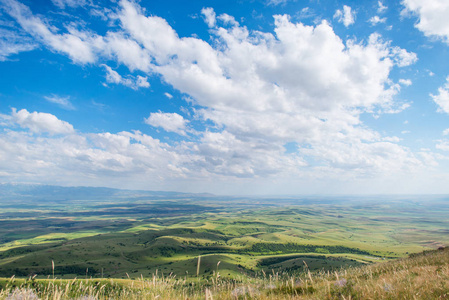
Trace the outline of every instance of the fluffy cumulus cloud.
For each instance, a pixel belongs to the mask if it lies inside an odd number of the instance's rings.
[[[33,182],[37,179],[47,183],[90,185],[94,182],[99,185],[110,186],[130,187],[143,186],[156,186],[162,179],[179,178],[183,177],[186,170],[181,167],[185,160],[190,160],[189,155],[180,155],[178,150],[151,137],[138,132],[122,132],[115,134],[106,133],[94,134],[76,134],[50,137],[30,135],[26,132],[10,131],[2,131],[0,135],[0,162],[2,169],[0,176],[8,180]]]
[[[385,137],[364,125],[359,118],[362,113],[398,113],[395,97],[406,82],[393,82],[390,77],[391,70],[413,64],[417,59],[417,55],[392,45],[377,34],[373,34],[365,41],[340,38],[326,20],[314,26],[293,22],[288,15],[275,15],[273,32],[250,31],[231,16],[224,14],[217,16],[212,8],[203,8],[202,13],[212,36],[208,41],[193,37],[180,37],[165,19],[146,13],[137,3],[121,0],[114,17],[119,27],[102,35],[88,31],[79,31],[69,27],[66,33],[58,33],[44,21],[33,15],[27,7],[12,0],[4,0],[8,11],[24,29],[54,51],[65,54],[78,64],[96,64],[106,71],[106,81],[110,84],[123,84],[135,89],[149,86],[147,77],[130,75],[122,76],[106,64],[110,59],[134,72],[142,72],[148,76],[160,76],[164,82],[189,97],[195,120],[207,128],[172,147],[140,133],[80,135],[70,138],[48,138],[42,141],[43,145],[56,143],[62,150],[59,157],[79,166],[85,172],[97,177],[102,172],[158,174],[162,177],[242,177],[251,178],[268,177],[275,173],[278,177],[323,176],[350,177],[356,174],[367,176],[398,171],[411,171],[423,163],[405,147],[398,145],[396,137]],[[48,115],[22,110],[11,115],[17,124],[33,132],[74,133],[72,126]],[[145,121],[149,125],[187,137],[189,121],[177,113],[152,112]],[[335,17],[346,26],[353,24],[355,14],[347,5]],[[4,131],[3,136],[8,145],[14,145],[16,140],[25,139],[23,134]],[[296,144],[295,151],[287,152],[285,144]],[[43,152],[36,148],[33,157]]]
[[[414,53],[408,52],[404,49],[402,49],[398,47],[393,47],[391,50],[392,56],[394,60],[397,64],[398,66],[403,67],[408,66],[415,63],[418,59],[416,54]]]
[[[387,19],[384,17],[385,18],[380,18],[380,17],[376,15],[376,16],[371,17],[368,21],[369,22],[374,26],[380,23],[385,23]]]
[[[342,10],[338,9],[335,13],[333,18],[338,20],[338,22],[343,23],[345,27],[347,27],[355,23],[355,12],[353,12],[350,6],[344,5]]]
[[[201,12],[204,17],[205,21],[209,27],[214,27],[216,23],[216,15],[215,11],[211,8],[203,8]]]
[[[222,132],[205,132],[200,143],[196,148],[200,158],[190,167],[203,169],[211,174],[218,174],[223,176],[252,177],[262,177],[274,174],[278,174],[282,171],[286,174],[296,174],[299,168],[307,165],[302,158],[296,155],[282,155],[286,151],[280,144],[261,144],[254,140],[248,142],[238,138],[233,134],[227,131]]]
[[[186,135],[186,124],[189,122],[180,115],[176,113],[166,113],[158,112],[156,113],[151,113],[149,117],[145,119],[145,123],[155,127],[159,127],[164,129],[165,131],[177,133],[181,135]]]
[[[449,2],[445,0],[403,0],[402,3],[405,7],[405,12],[408,12],[417,15],[419,19],[415,26],[427,36],[432,36],[440,38],[449,44],[449,20],[447,17],[449,14]]]
[[[400,78],[399,83],[405,86],[410,86],[412,85],[412,81],[409,79],[401,79]]]
[[[140,185],[148,185],[148,179],[158,183],[161,179],[180,178],[186,176],[188,170],[182,167],[193,160],[190,154],[160,141],[138,131],[130,132],[120,132],[116,134],[106,133],[80,133],[74,130],[73,126],[51,114],[39,112],[29,112],[24,109],[18,111],[14,108],[10,115],[0,115],[0,125],[8,130],[0,130],[0,163],[2,170],[0,177],[5,179],[32,182],[37,179],[42,180],[46,183],[77,184],[91,184],[93,179],[98,184],[123,186],[128,183],[130,187],[135,182],[140,182]],[[25,130],[13,130],[14,126],[19,126]]]
[[[51,114],[38,112],[34,112],[30,113],[26,109],[22,109],[18,111],[14,107],[10,115],[1,115],[2,119],[8,121],[12,122],[12,124],[16,124],[23,128],[29,129],[33,133],[68,134],[70,134],[74,132],[73,126],[65,121],[60,120],[55,116]]]
[[[431,97],[433,100],[438,106],[438,111],[441,112],[448,113],[449,115],[449,75],[446,79],[446,83],[441,87],[438,90],[438,94],[436,95],[431,94]]]

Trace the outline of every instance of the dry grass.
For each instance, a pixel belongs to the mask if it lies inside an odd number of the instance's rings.
[[[12,278],[6,281],[4,286],[0,293],[0,299],[55,299],[81,299],[85,300],[102,299],[252,299],[407,299],[449,299],[449,249],[427,252],[411,258],[333,272],[311,273],[307,271],[296,275],[279,273],[261,274],[256,278],[243,277],[231,279],[220,278],[216,273],[208,279],[196,278],[177,278],[173,276],[164,277],[155,275],[151,278],[141,278],[137,280],[102,280],[96,279],[84,280],[38,280],[34,279],[22,280]]]

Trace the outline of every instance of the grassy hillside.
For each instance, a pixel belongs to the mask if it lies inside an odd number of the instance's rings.
[[[310,271],[321,270],[332,271],[342,267],[353,266],[401,257],[449,244],[448,202],[445,198],[401,199],[303,199],[293,198],[277,199],[263,198],[190,197],[172,199],[172,195],[147,198],[139,194],[135,198],[104,200],[72,200],[53,202],[31,202],[26,198],[19,204],[8,201],[0,201],[0,275],[6,276],[45,278],[54,272],[57,278],[93,277],[98,278],[130,278],[149,277],[156,272],[181,276],[196,274],[198,255],[204,258],[199,273],[204,278],[212,277],[219,261],[222,276],[231,278],[265,272],[301,271],[305,260]],[[56,267],[52,271],[52,261]]]
[[[347,268],[332,272],[311,272],[304,261],[302,272],[278,273],[260,273],[253,277],[243,275],[232,279],[225,279],[220,276],[220,263],[216,267],[212,276],[207,278],[192,276],[163,276],[159,273],[148,278],[132,279],[75,279],[71,280],[55,279],[17,279],[13,278],[0,280],[0,299],[106,299],[266,299],[445,299],[449,298],[449,248],[412,255],[408,258],[358,267]]]
[[[251,274],[263,270],[302,270],[303,261],[307,261],[311,270],[323,269],[328,270],[338,269],[342,266],[362,264],[371,253],[365,250],[343,246],[302,244],[278,240],[269,243],[256,238],[246,243],[233,243],[231,236],[215,230],[200,228],[173,228],[171,229],[149,229],[136,232],[126,232],[101,235],[14,248],[0,253],[0,272],[5,276],[29,277],[38,274],[41,279],[54,273],[60,278],[73,278],[78,276],[109,277],[131,277],[150,276],[157,270],[166,274],[174,274],[179,276],[196,273],[198,256],[202,257],[202,264],[198,272],[205,277],[212,275],[216,265],[220,260],[222,273],[228,277],[234,277],[240,274]]]

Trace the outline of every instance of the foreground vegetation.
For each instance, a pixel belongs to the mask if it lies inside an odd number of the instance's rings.
[[[102,299],[449,299],[449,248],[412,255],[408,258],[358,267],[343,269],[332,272],[310,272],[305,263],[303,272],[291,273],[259,273],[255,277],[241,276],[231,279],[221,277],[219,269],[210,277],[190,277],[162,276],[155,274],[150,278],[130,279],[38,279],[34,278],[24,279],[4,279],[0,281],[1,288],[0,299],[81,299],[85,300]]]

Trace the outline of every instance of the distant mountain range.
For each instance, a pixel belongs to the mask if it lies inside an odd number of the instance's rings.
[[[193,196],[198,197],[213,197],[214,195],[205,193],[201,194],[196,194],[165,191],[155,191],[133,190],[118,189],[102,187],[68,187],[48,185],[28,184],[0,183],[0,200],[40,200],[42,199],[54,201],[73,200],[98,200],[132,198],[150,197],[155,198],[177,198]]]

